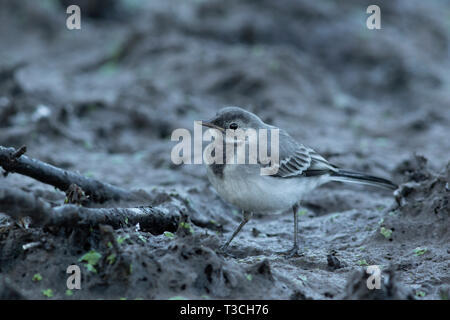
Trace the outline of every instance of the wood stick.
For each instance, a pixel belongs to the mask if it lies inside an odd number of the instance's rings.
[[[13,148],[7,148],[0,146],[0,166],[8,173],[18,173],[35,179],[41,182],[52,185],[64,192],[68,189],[71,184],[75,184],[81,188],[89,198],[90,201],[101,203],[110,200],[137,200],[136,195],[129,191],[97,180],[88,178],[74,172],[61,169],[41,161],[25,156],[26,146],[16,150]]]
[[[127,225],[135,225],[139,223],[141,230],[155,234],[161,234],[165,231],[169,231],[173,232],[177,230],[180,213],[175,211],[159,207],[151,207],[151,206],[131,208],[88,208],[75,205],[65,205],[53,208],[46,202],[32,194],[28,193],[16,188],[0,188],[0,211],[15,219],[21,218],[25,216],[31,217],[33,224],[41,227],[50,226],[67,227],[72,228],[84,226],[97,226],[101,224],[110,225],[114,228],[119,228]]]

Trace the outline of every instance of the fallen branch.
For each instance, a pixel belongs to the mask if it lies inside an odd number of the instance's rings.
[[[75,184],[81,188],[89,198],[90,201],[101,203],[110,200],[136,200],[136,196],[131,192],[115,186],[82,176],[82,175],[69,171],[61,169],[41,161],[23,155],[26,151],[26,146],[16,150],[13,148],[7,148],[0,146],[0,166],[8,173],[18,173],[35,179],[41,182],[52,185],[64,192],[68,189],[71,184]]]
[[[15,219],[21,218],[25,216],[31,217],[34,225],[43,227],[48,226],[68,227],[71,228],[83,226],[96,226],[102,224],[110,225],[114,228],[119,228],[127,225],[135,225],[139,223],[141,230],[155,234],[160,234],[167,230],[173,232],[177,230],[180,214],[175,211],[151,206],[132,208],[89,208],[73,205],[65,205],[53,208],[47,203],[32,194],[28,193],[16,188],[0,188],[0,211]]]

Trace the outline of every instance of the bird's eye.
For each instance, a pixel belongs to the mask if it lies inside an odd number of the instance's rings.
[[[238,126],[236,122],[235,124],[234,122],[230,124],[229,127],[230,129],[235,130],[239,127]]]

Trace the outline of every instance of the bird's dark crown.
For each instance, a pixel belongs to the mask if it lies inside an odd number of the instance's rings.
[[[211,123],[224,129],[227,129],[231,123],[237,123],[240,128],[245,128],[250,127],[256,125],[263,125],[263,122],[257,116],[250,112],[238,107],[225,107],[218,112],[214,117],[214,118],[210,120]]]

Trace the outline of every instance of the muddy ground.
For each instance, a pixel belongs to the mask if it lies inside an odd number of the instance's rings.
[[[449,297],[450,186],[450,7],[446,1],[378,1],[382,14],[382,30],[368,30],[365,24],[368,1],[239,0],[105,1],[82,7],[82,29],[70,31],[65,28],[65,1],[22,1],[5,0],[0,3],[0,146],[10,147],[28,146],[27,156],[128,189],[146,191],[150,198],[144,203],[103,203],[104,207],[163,206],[188,214],[188,224],[170,233],[150,234],[130,224],[106,233],[100,228],[41,228],[0,215],[0,297],[4,299],[158,299],[181,298],[208,299],[339,299],[388,298],[444,299]],[[323,186],[305,198],[300,212],[299,235],[303,256],[287,258],[277,252],[289,249],[292,242],[292,215],[289,209],[282,215],[255,216],[233,242],[227,256],[215,252],[241,220],[238,210],[220,199],[206,179],[204,166],[172,164],[170,133],[176,128],[193,128],[193,121],[208,118],[225,105],[239,105],[258,114],[263,120],[286,129],[293,137],[317,150],[336,165],[389,178],[401,185],[396,200],[392,193],[375,188],[334,183]],[[19,188],[57,206],[64,205],[65,192],[18,174],[0,177],[1,188]],[[383,269],[381,290],[367,291],[365,269],[367,265],[378,265]],[[82,289],[66,292],[67,266],[77,263],[82,271]],[[79,259],[90,251],[97,258],[89,264]],[[36,241],[37,245],[25,250],[22,246]]]

